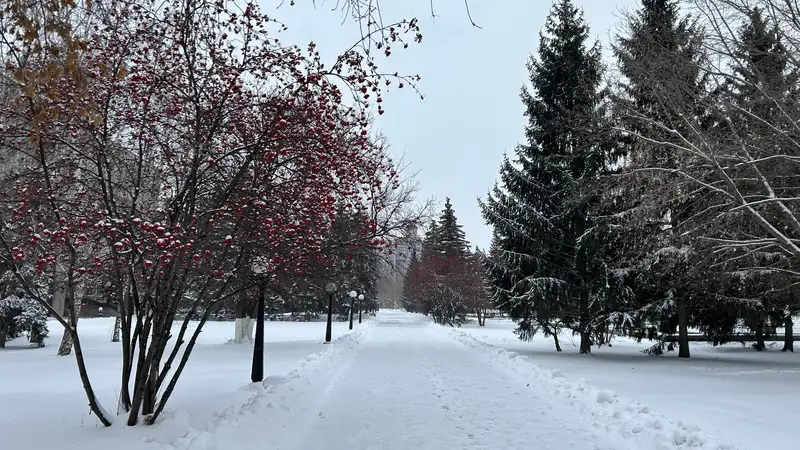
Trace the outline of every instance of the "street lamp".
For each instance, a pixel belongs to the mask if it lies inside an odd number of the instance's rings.
[[[350,301],[349,310],[349,329],[352,330],[353,328],[353,310],[354,302],[357,296],[357,295],[356,291],[350,291],[349,295],[351,299]]]
[[[363,304],[364,296],[363,294],[359,294],[358,298],[359,302],[359,324],[363,323],[362,322],[362,316]]]
[[[332,332],[332,320],[333,298],[334,293],[337,291],[337,286],[334,282],[330,282],[325,285],[325,291],[328,295],[328,307],[327,322],[325,340],[326,345],[331,342]]]
[[[256,326],[253,356],[251,371],[251,380],[253,383],[263,381],[264,375],[264,325],[266,282],[264,276],[267,270],[264,264],[257,260],[252,263],[252,271],[259,277],[257,314],[256,317]]]

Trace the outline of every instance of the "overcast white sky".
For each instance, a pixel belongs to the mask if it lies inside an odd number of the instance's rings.
[[[405,155],[418,175],[423,197],[433,197],[442,204],[449,196],[470,243],[486,248],[491,240],[491,229],[485,225],[476,202],[477,197],[483,197],[495,182],[503,152],[510,152],[523,138],[524,117],[519,95],[521,86],[527,82],[526,59],[537,50],[539,32],[552,4],[551,0],[469,0],[472,17],[482,29],[471,27],[462,0],[433,0],[437,18],[430,17],[430,0],[382,0],[385,20],[416,16],[420,19],[424,43],[379,59],[379,66],[388,71],[421,75],[419,87],[426,99],[421,100],[410,90],[398,90],[386,96],[385,113],[376,124],[390,140],[394,156]],[[332,12],[336,0],[317,1],[315,10],[311,0],[295,0],[296,6],[289,7],[289,0],[276,10],[281,0],[261,0],[262,6],[290,28],[279,38],[286,43],[305,44],[312,40],[318,44],[321,53],[328,61],[358,40],[359,32],[352,21],[342,22],[341,12]],[[592,31],[607,51],[609,37],[616,32],[620,11],[637,7],[639,0],[574,0],[583,9]]]

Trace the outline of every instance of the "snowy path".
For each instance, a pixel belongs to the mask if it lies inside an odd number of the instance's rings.
[[[570,413],[554,404],[542,393],[532,396],[525,386],[476,359],[465,346],[457,344],[426,323],[387,323],[385,317],[383,322],[376,324],[372,334],[359,353],[351,369],[339,380],[322,406],[319,418],[305,433],[294,448],[299,450],[322,449],[370,449],[401,450],[425,448],[436,449],[562,448],[577,449],[611,448],[597,433],[569,425]]]
[[[605,450],[686,448],[677,444],[707,448],[725,448],[704,446],[704,439],[687,440],[671,436],[649,435],[641,427],[631,432],[622,413],[632,408],[585,411],[570,390],[549,372],[543,377],[513,370],[491,350],[465,342],[449,330],[431,325],[421,317],[397,312],[382,312],[377,320],[338,340],[330,350],[308,361],[305,366],[286,376],[265,380],[266,389],[258,389],[253,398],[244,405],[226,411],[203,433],[194,432],[172,443],[169,449],[224,450],[242,448],[277,450],[374,450],[443,449],[534,449]],[[594,404],[616,402],[612,393],[593,397]],[[657,419],[651,424],[654,430],[665,428]],[[540,368],[525,360],[526,365],[542,372]]]

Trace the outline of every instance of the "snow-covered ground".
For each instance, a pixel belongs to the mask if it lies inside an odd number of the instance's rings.
[[[430,324],[425,318],[396,311],[386,311],[347,334],[347,323],[335,323],[335,344],[321,346],[324,323],[268,322],[266,356],[268,377],[262,385],[248,385],[252,346],[225,344],[234,335],[233,323],[209,323],[161,422],[151,427],[101,429],[88,414],[73,359],[54,356],[60,335],[56,325],[45,349],[29,349],[19,340],[0,352],[0,437],[0,448],[80,450],[228,450],[250,448],[273,450],[444,449],[660,449],[757,449],[789,446],[798,439],[791,434],[800,413],[794,411],[800,359],[792,355],[694,347],[694,360],[680,361],[673,357],[651,358],[636,352],[642,345],[619,342],[613,347],[595,351],[594,357],[578,356],[567,340],[564,354],[556,355],[549,341],[516,342],[510,322],[495,320],[483,329],[473,325],[454,330]],[[90,374],[104,404],[115,405],[119,374],[118,345],[110,343],[111,320],[93,319],[80,323]]]
[[[63,333],[59,324],[51,320],[49,337],[45,348],[30,348],[24,338],[7,343],[7,349],[0,350],[0,449],[6,449],[121,450],[145,448],[141,440],[154,433],[146,429],[127,430],[117,426],[110,430],[98,429],[96,417],[90,416],[73,356],[61,357],[55,355]],[[168,405],[169,414],[186,421],[186,426],[202,428],[216,412],[248,399],[253,394],[241,388],[249,383],[252,345],[227,344],[234,336],[234,322],[209,322],[205,326],[187,366]],[[119,345],[110,342],[113,325],[113,318],[81,319],[79,326],[90,378],[102,404],[109,410],[116,406],[120,380],[121,354]],[[265,329],[265,368],[268,375],[292,370],[305,358],[324,349],[325,322],[267,322]],[[334,322],[333,333],[335,339],[348,332],[348,323]]]
[[[436,326],[419,316],[389,311],[381,313],[376,322],[339,342],[334,355],[324,355],[304,369],[266,383],[268,387],[243,407],[233,409],[205,430],[173,443],[173,448],[188,450],[243,448],[256,441],[265,449],[437,449],[448,448],[471,449],[674,449],[693,444],[708,449],[725,448],[693,427],[680,425],[632,401],[617,398],[613,393],[594,389],[515,357],[511,353],[484,345],[454,330]]]
[[[578,339],[568,335],[560,336],[563,353],[555,352],[552,338],[537,337],[533,342],[521,342],[512,333],[514,322],[488,319],[486,327],[479,327],[473,321],[458,330],[488,345],[515,353],[548,369],[558,370],[570,379],[583,380],[591,386],[611,390],[621,397],[632,398],[674,420],[698,426],[707,434],[723,438],[725,442],[737,444],[746,449],[795,448],[800,440],[800,402],[800,354],[781,352],[782,342],[764,352],[756,352],[737,343],[716,347],[701,343],[692,343],[690,360],[679,359],[674,351],[662,357],[654,357],[640,353],[649,343],[639,343],[626,339],[616,339],[611,347],[593,348],[593,356],[578,355]]]

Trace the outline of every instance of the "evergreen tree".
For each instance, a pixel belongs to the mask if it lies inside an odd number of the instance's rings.
[[[631,112],[638,113],[652,120],[679,127],[682,121],[676,116],[676,112],[690,112],[702,90],[702,78],[699,71],[702,40],[688,17],[681,17],[678,0],[641,0],[641,7],[633,14],[628,16],[623,26],[627,33],[617,36],[613,49],[620,73],[624,78],[621,85],[626,101],[630,102]],[[642,140],[634,141],[634,148],[640,147],[642,151],[633,151],[632,158],[652,159],[669,155],[663,150],[648,148]],[[635,114],[626,118],[634,131],[643,132],[652,127],[645,121],[639,120]]]
[[[403,289],[401,302],[405,310],[411,312],[418,312],[418,306],[420,303],[420,299],[418,299],[413,291],[411,281],[420,277],[420,262],[416,248],[412,247],[409,264],[403,279]]]
[[[793,95],[798,81],[796,73],[788,71],[789,55],[783,43],[777,24],[770,24],[760,8],[754,8],[748,13],[749,23],[741,28],[735,55],[736,59],[733,72],[738,77],[734,81],[735,103],[749,113],[739,118],[747,127],[747,132],[760,138],[771,135],[773,131],[765,129],[766,123],[774,125],[781,120],[781,112],[778,105]]]
[[[483,266],[486,279],[490,281],[487,286],[491,303],[494,307],[503,312],[509,312],[510,296],[512,289],[512,285],[508,272],[509,264],[505,263],[503,259],[502,245],[500,236],[495,232],[493,234],[490,246],[485,258],[483,260]]]
[[[48,336],[47,317],[47,311],[22,288],[8,266],[0,263],[0,348],[4,347],[7,340],[16,338],[23,334],[27,334],[30,343],[41,347],[45,345],[44,340]],[[34,268],[27,264],[20,267],[23,274],[30,279],[36,280],[31,287],[36,290],[36,294],[51,300],[48,287],[48,280],[33,277]]]
[[[770,22],[761,9],[755,8],[747,13],[748,22],[740,29],[734,54],[735,62],[730,86],[732,107],[729,112],[734,125],[730,131],[745,144],[751,157],[765,160],[758,165],[758,173],[746,167],[740,172],[742,177],[766,177],[781,198],[798,196],[796,169],[779,157],[792,151],[797,156],[796,146],[786,140],[786,136],[794,134],[793,125],[787,116],[796,114],[798,73],[789,69],[789,54],[783,42],[778,25]],[[734,305],[738,315],[757,337],[755,348],[761,351],[764,347],[764,332],[777,325],[792,329],[791,314],[784,314],[785,309],[796,309],[796,302],[785,292],[781,296],[775,295],[794,281],[779,269],[791,269],[791,263],[785,253],[766,247],[736,258],[725,269],[732,274],[727,293],[729,297],[749,299]],[[759,225],[752,221],[734,218],[727,226],[727,237],[746,240],[757,234]],[[744,185],[744,194],[750,198],[760,198],[766,194],[760,184]],[[783,214],[778,208],[767,205],[762,208],[762,214],[769,216]],[[787,342],[785,349],[792,349]]]
[[[618,230],[624,238],[619,240],[613,264],[635,293],[633,321],[620,324],[629,326],[628,332],[638,338],[654,338],[658,332],[672,333],[678,325],[680,338],[680,356],[689,357],[688,334],[689,315],[687,311],[691,291],[688,264],[692,256],[691,245],[681,227],[698,209],[698,201],[681,187],[685,181],[678,176],[664,171],[658,172],[644,171],[638,176],[636,170],[654,167],[677,168],[680,164],[669,145],[654,142],[670,143],[674,136],[664,129],[685,130],[685,118],[700,114],[696,106],[704,91],[699,62],[702,55],[699,35],[688,18],[681,18],[678,0],[642,0],[640,9],[628,17],[624,26],[628,33],[617,37],[613,50],[622,76],[620,94],[615,98],[617,118],[625,128],[632,131],[632,138],[625,143],[628,151],[625,183],[618,185],[606,201],[615,203]],[[660,324],[655,330],[645,325]]]
[[[438,224],[435,220],[431,220],[426,231],[425,232],[422,244],[423,255],[430,254],[436,254],[440,253],[440,249],[439,244],[440,240],[439,235],[440,233]]]
[[[413,251],[411,262],[404,281],[403,292],[403,301],[407,310],[421,312],[432,317],[435,322],[442,324],[459,325],[465,320],[466,314],[469,310],[480,310],[482,315],[486,311],[486,295],[480,262],[477,256],[471,254],[462,227],[458,222],[448,197],[438,220],[430,222],[423,241],[421,258]]]
[[[484,217],[500,238],[502,259],[513,279],[510,314],[520,322],[520,338],[530,337],[527,328],[533,325],[552,327],[557,319],[581,336],[580,353],[589,353],[598,318],[608,307],[607,302],[615,297],[610,292],[617,287],[603,260],[603,240],[588,210],[599,199],[593,183],[607,168],[615,156],[604,120],[604,96],[600,86],[602,73],[601,52],[598,42],[588,45],[589,30],[582,13],[568,0],[560,0],[553,6],[540,39],[538,57],[531,57],[528,64],[533,92],[523,88],[522,97],[529,123],[526,129],[527,142],[517,147],[515,161],[505,158],[501,168],[502,190],[498,185],[481,205]]]
[[[330,228],[329,244],[336,259],[336,271],[332,274],[335,281],[341,288],[340,292],[344,294],[340,312],[344,314],[349,313],[352,301],[347,294],[351,291],[355,291],[370,300],[377,298],[377,284],[379,276],[379,256],[374,249],[360,241],[359,227],[367,227],[368,219],[360,212],[353,212],[341,208],[337,210],[336,221]]]
[[[460,257],[466,257],[469,253],[469,245],[465,238],[465,234],[457,220],[449,198],[446,198],[445,206],[441,213],[436,229],[438,233],[436,237],[437,241],[437,248],[439,252],[449,255],[456,255]]]

